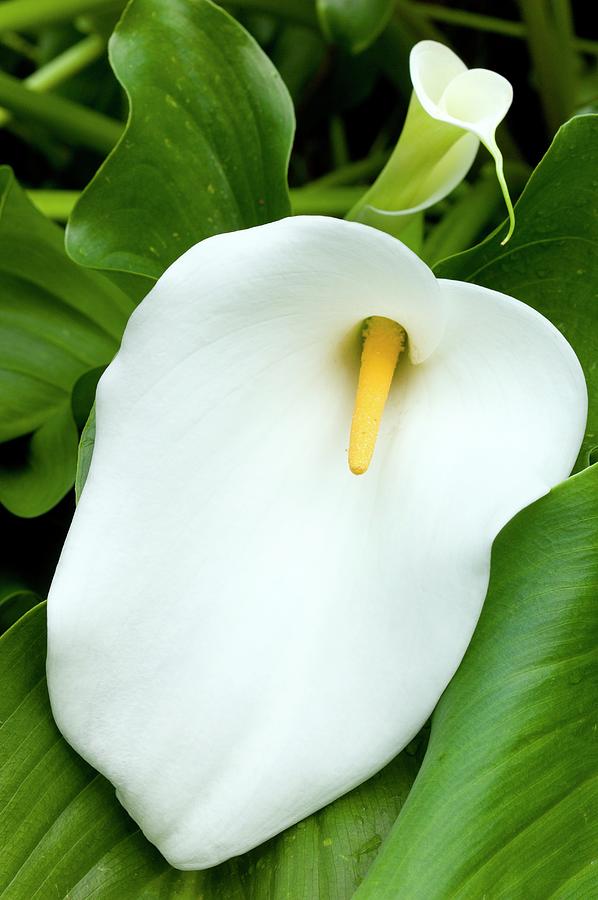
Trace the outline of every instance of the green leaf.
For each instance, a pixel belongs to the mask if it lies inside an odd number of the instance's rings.
[[[0,449],[0,498],[7,509],[17,515],[25,517],[38,516],[52,508],[72,488],[77,462],[78,434],[69,399],[64,404],[53,410],[46,420],[31,436],[4,444]]]
[[[181,872],[170,868],[155,848],[149,844],[115,799],[113,787],[81,759],[60,736],[53,721],[45,683],[45,603],[25,615],[0,640],[0,757],[3,761],[0,777],[0,888],[1,900],[89,900],[121,900],[125,898],[211,900],[313,900],[316,896],[332,900],[348,900],[370,864],[407,795],[419,763],[418,753],[401,755],[380,774],[345,797],[247,855],[205,872]]]
[[[296,106],[304,100],[304,92],[313,81],[324,60],[327,49],[324,41],[319,32],[312,28],[304,27],[292,24],[288,24],[277,28],[275,42],[269,51],[272,60],[284,81]],[[269,20],[274,23],[274,19]]]
[[[67,231],[67,250],[82,265],[156,278],[188,248],[205,237],[268,222],[290,214],[286,174],[294,126],[293,106],[279,74],[254,40],[230,15],[206,0],[132,0],[110,41],[110,58],[115,73],[130,98],[130,115],[125,135],[82,196],[72,214]]]
[[[77,447],[77,432],[71,409],[71,393],[76,382],[87,371],[108,362],[114,354],[132,305],[126,296],[99,274],[83,270],[72,262],[65,254],[62,231],[37,211],[17,184],[9,167],[0,168],[0,313],[3,321],[0,348],[0,441],[4,442],[0,448],[0,501],[19,516],[38,515],[55,505],[73,484]]]
[[[22,616],[41,601],[41,598],[34,592],[22,587],[14,587],[0,591],[0,634],[4,633],[11,626]]]
[[[71,406],[74,419],[79,429],[83,429],[87,422],[94,406],[95,400],[95,396],[98,382],[106,367],[102,366],[90,370],[80,377],[73,388],[71,399]]]
[[[484,242],[473,249],[444,261],[436,267],[436,274],[441,277],[473,282],[511,295],[540,311],[559,328],[574,348],[583,366],[588,386],[590,402],[587,436],[579,458],[585,463],[588,449],[598,441],[598,366],[596,362],[598,343],[598,184],[598,115],[576,117],[560,129],[545,157],[533,174],[516,206],[516,229],[509,243],[501,247],[502,226]]]
[[[399,897],[433,900],[470,900],[484,897],[500,900],[595,897],[598,838],[598,740],[596,718],[598,679],[598,471],[597,465],[574,477],[519,514],[500,534],[493,549],[490,590],[475,635],[461,666],[434,713],[428,753],[408,801],[356,900],[394,900]]]
[[[359,53],[368,47],[382,31],[392,14],[395,5],[394,0],[317,0],[316,6],[321,27],[324,33],[331,42],[340,44],[353,53]]]
[[[88,418],[83,428],[79,445],[76,469],[75,484],[76,501],[78,503],[85,484],[91,463],[95,441],[96,433],[96,426],[95,403],[91,410]]]

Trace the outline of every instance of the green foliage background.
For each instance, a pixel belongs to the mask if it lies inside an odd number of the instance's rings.
[[[381,0],[245,0],[224,8],[206,0],[98,0],[4,0],[0,5],[0,123],[3,127],[0,179],[0,489],[4,546],[0,577],[0,652],[0,898],[223,898],[261,900],[391,900],[594,898],[598,893],[594,869],[598,855],[597,618],[598,474],[588,464],[597,445],[598,375],[598,116],[598,45],[583,37],[589,22],[585,4],[524,0],[508,8],[490,1],[483,14],[453,5]],[[494,544],[490,592],[469,652],[434,714],[427,753],[427,730],[376,778],[246,856],[204,873],[181,873],[169,867],[116,802],[111,786],[70,750],[53,724],[45,683],[45,594],[74,505],[73,484],[81,490],[93,448],[95,383],[116,350],[129,313],[170,263],[201,238],[301,212],[342,216],[360,199],[394,146],[409,98],[408,53],[414,42],[428,37],[452,44],[470,65],[484,65],[506,74],[515,85],[515,105],[501,136],[510,187],[518,199],[516,233],[505,248],[499,244],[503,209],[499,191],[482,155],[467,181],[420,222],[411,239],[440,277],[473,281],[518,297],[547,316],[568,338],[584,366],[590,397],[588,431],[574,477],[513,519]]]

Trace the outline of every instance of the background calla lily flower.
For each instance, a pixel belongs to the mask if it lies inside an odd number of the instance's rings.
[[[494,158],[498,180],[505,199],[510,219],[510,226],[505,242],[510,236],[514,226],[514,213],[503,171],[503,159],[495,139],[495,131],[511,105],[513,94],[511,85],[502,75],[486,69],[468,69],[455,53],[438,42],[426,40],[414,45],[410,57],[410,74],[414,89],[405,123],[397,145],[384,169],[372,187],[351,212],[350,218],[373,224],[379,222],[379,216],[409,216],[430,207],[451,192],[463,179],[471,167],[481,142]]]
[[[169,268],[131,317],[120,352],[102,377],[97,396],[97,439],[90,473],[50,592],[48,679],[54,715],[67,741],[112,781],[123,804],[174,867],[205,868],[253,847],[367,779],[393,757],[421,728],[462,658],[475,626],[487,587],[492,539],[511,516],[568,474],[577,456],[585,422],[586,390],[573,349],[546,319],[514,299],[469,283],[437,281],[426,265],[391,236],[360,224],[307,216],[214,237],[194,246]],[[390,319],[407,331],[407,350],[399,359],[370,471],[356,478],[347,467],[347,443],[359,372],[362,322],[372,316]]]

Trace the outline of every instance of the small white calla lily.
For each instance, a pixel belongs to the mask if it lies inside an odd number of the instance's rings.
[[[410,54],[410,73],[414,90],[403,130],[396,148],[379,178],[350,214],[351,218],[373,223],[376,216],[410,216],[431,206],[451,192],[463,179],[472,165],[481,141],[494,158],[497,176],[509,212],[510,226],[505,241],[511,236],[514,225],[514,213],[504,175],[502,155],[496,143],[495,132],[511,105],[513,94],[511,85],[504,77],[490,70],[469,68],[447,47],[434,41],[425,40],[415,45]]]
[[[472,284],[436,280],[426,265],[394,238],[367,226],[324,218],[301,217],[204,240],[173,264],[133,314],[117,356],[100,381],[97,397],[97,437],[91,468],[49,596],[48,684],[56,721],[69,743],[114,783],[120,801],[171,863],[180,868],[205,868],[248,850],[362,782],[386,764],[421,728],[458,665],[472,635],[487,588],[492,539],[511,516],[569,474],[579,448],[585,423],[586,391],[580,366],[570,346],[546,319],[512,298]],[[351,450],[356,471],[362,471],[363,446],[378,429],[380,400],[406,336],[407,348],[398,361],[370,471],[356,478],[347,466],[347,442],[359,382]],[[360,375],[361,337],[364,320],[368,322]]]

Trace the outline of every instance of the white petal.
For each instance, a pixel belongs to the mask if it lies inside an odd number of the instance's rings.
[[[372,186],[349,213],[348,218],[373,226],[406,240],[406,230],[417,214],[430,207],[450,193],[463,179],[471,167],[479,147],[479,138],[454,125],[430,117],[413,93],[404,126],[399,141],[386,165]]]
[[[384,228],[378,217],[409,217],[431,207],[452,192],[465,177],[474,162],[479,146],[478,136],[471,133],[454,134],[455,127],[442,121],[431,121],[416,96],[413,95],[404,129],[399,143],[381,175],[363,200],[363,209],[358,219],[366,224]],[[383,199],[388,208],[375,205]]]
[[[349,218],[401,235],[410,217],[433,205],[446,196],[463,180],[473,163],[481,141],[493,156],[498,178],[510,218],[510,227],[504,242],[511,236],[514,225],[514,213],[504,175],[502,156],[495,141],[495,130],[506,114],[512,102],[512,87],[506,79],[494,72],[482,69],[468,70],[464,63],[447,47],[434,41],[425,40],[415,45],[410,53],[410,71],[414,90],[403,130],[396,148],[372,187],[350,212]]]
[[[583,432],[585,385],[571,348],[547,321],[516,301],[472,285],[435,281],[429,270],[397,241],[362,225],[305,217],[210,239],[193,248],[172,266],[130,320],[121,351],[102,379],[97,401],[97,439],[91,470],[50,594],[48,679],[54,714],[67,740],[115,784],[120,800],[173,865],[183,868],[204,868],[250,848],[350,789],[384,765],[420,729],[459,662],[476,621],[487,585],[491,539],[513,513],[565,476],[573,463]],[[404,324],[420,358],[437,348],[422,365],[401,362],[371,471],[359,479],[348,472],[346,450],[359,358],[358,325],[372,313],[392,317]]]
[[[443,118],[439,114],[442,97],[447,86],[456,77],[467,72],[467,67],[455,53],[443,44],[429,40],[424,40],[416,44],[412,49],[410,55],[410,75],[414,90],[421,104],[432,118]]]
[[[422,41],[413,48],[410,55],[410,73],[415,92],[422,106],[430,116],[439,121],[458,126],[481,141],[494,158],[497,176],[510,217],[510,228],[504,242],[510,238],[514,225],[514,214],[504,175],[502,155],[496,143],[495,132],[511,105],[513,97],[512,85],[503,76],[490,70],[482,69],[467,69],[458,57],[448,48],[434,41]]]

